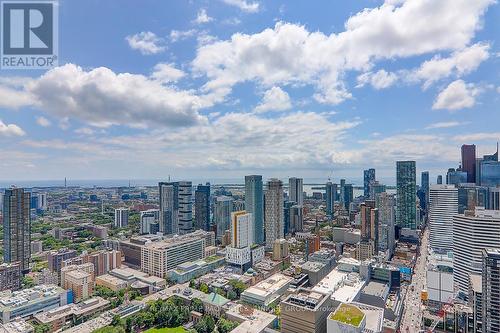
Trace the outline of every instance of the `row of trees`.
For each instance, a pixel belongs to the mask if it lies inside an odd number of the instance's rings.
[[[95,333],[129,333],[154,327],[161,328],[165,327],[172,328],[181,326],[189,322],[190,318],[190,312],[195,311],[203,314],[202,318],[198,321],[191,333],[210,333],[215,332],[216,325],[218,333],[227,333],[234,329],[238,324],[234,322],[221,318],[216,322],[212,316],[203,313],[203,305],[202,301],[196,298],[192,300],[190,305],[186,306],[181,298],[175,296],[165,300],[161,299],[148,303],[147,307],[138,313],[123,320],[118,316],[114,317],[110,326],[105,327],[94,332]]]
[[[213,290],[215,292],[222,296],[223,296],[231,300],[236,300],[240,298],[242,292],[246,289],[246,285],[242,282],[235,279],[231,279],[225,289],[217,288]],[[190,280],[190,286],[191,288],[199,290],[205,293],[209,293],[210,289],[208,285],[204,283],[198,283],[194,280]]]

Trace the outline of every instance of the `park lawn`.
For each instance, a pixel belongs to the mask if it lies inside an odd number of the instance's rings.
[[[153,328],[149,329],[143,333],[183,333],[187,332],[181,325],[180,327],[174,328]]]

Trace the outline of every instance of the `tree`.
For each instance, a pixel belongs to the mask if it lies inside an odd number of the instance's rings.
[[[123,322],[120,316],[118,315],[114,315],[112,319],[111,326],[115,326],[113,327],[119,326],[123,326]]]
[[[21,282],[23,290],[24,289],[28,289],[34,287],[35,285],[33,278],[32,278],[28,276],[24,276]]]
[[[241,294],[247,287],[244,283],[235,279],[231,279],[228,284],[232,287],[233,291],[236,293],[238,298],[239,298]]]
[[[203,283],[200,286],[199,290],[204,293],[208,293],[209,292],[209,288],[207,284]]]
[[[47,324],[40,324],[35,326],[34,331],[36,333],[47,333],[51,331],[52,327],[51,325]]]
[[[238,326],[238,323],[225,319],[221,317],[217,323],[217,325],[219,333],[228,333],[234,329]]]
[[[211,316],[205,315],[198,322],[195,326],[196,331],[199,333],[212,333],[215,327],[215,322],[214,320]]]
[[[203,304],[201,300],[197,298],[193,298],[193,299],[191,302],[191,308],[192,310],[203,314],[204,313],[204,309]]]

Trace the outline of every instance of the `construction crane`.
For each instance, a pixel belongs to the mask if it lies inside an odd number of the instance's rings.
[[[443,320],[445,315],[446,315],[446,312],[452,308],[453,308],[453,304],[458,294],[458,289],[455,289],[453,293],[445,303],[443,304],[441,308],[438,312],[438,317],[434,320],[432,324],[427,331],[429,333],[434,332],[435,329],[441,320]],[[446,325],[446,323],[443,324]]]

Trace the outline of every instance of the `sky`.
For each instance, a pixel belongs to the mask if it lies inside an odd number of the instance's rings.
[[[59,66],[49,70],[0,70],[0,180],[101,179],[195,179],[239,179],[249,173],[285,179],[294,176],[316,181],[344,178],[359,185],[363,169],[375,167],[378,180],[394,185],[396,160],[416,160],[418,172],[429,169],[432,182],[450,167],[459,167],[460,146],[465,143],[477,145],[478,155],[494,152],[500,133],[500,109],[500,7],[494,0],[279,1],[231,0],[198,1],[61,0],[59,4]]]

